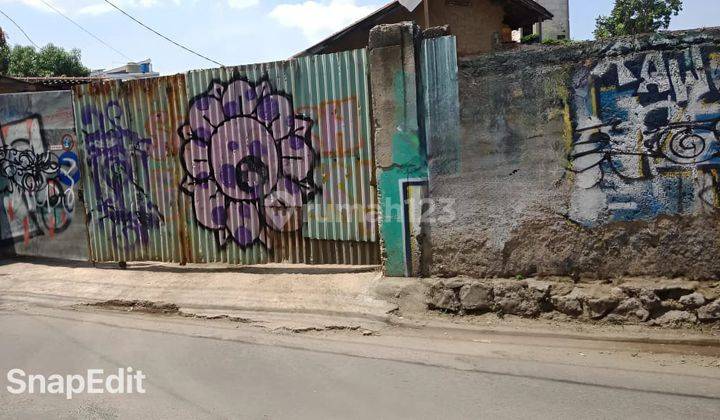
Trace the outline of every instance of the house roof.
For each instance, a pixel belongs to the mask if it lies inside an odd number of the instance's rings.
[[[10,93],[31,92],[42,91],[69,90],[72,86],[81,84],[90,83],[101,79],[90,77],[11,77],[2,75],[0,78],[0,93]]]
[[[0,93],[8,93],[29,92],[33,92],[38,90],[36,85],[22,80],[7,76],[0,75]]]
[[[333,34],[327,38],[293,56],[293,58],[308,55],[316,54],[322,50],[327,45],[357,29],[363,30],[364,29],[369,31],[372,27],[382,23],[383,18],[384,18],[392,13],[396,13],[405,8],[397,1],[392,2],[387,4],[374,12]]]
[[[101,80],[100,78],[92,77],[78,77],[58,76],[53,77],[19,77],[16,79],[34,84],[45,86],[57,87],[62,86],[71,86],[90,83],[96,81]]]
[[[540,4],[533,0],[504,0],[504,7],[507,13],[505,19],[505,23],[514,28],[518,28],[530,24],[536,23],[539,21],[550,20],[554,17],[553,14]]]
[[[336,41],[356,30],[369,30],[383,22],[385,18],[394,14],[410,11],[411,12],[420,5],[421,1],[409,1],[402,0],[391,2],[372,13],[341,30],[333,34],[327,38],[293,56],[297,57],[321,53],[327,45]],[[504,23],[512,27],[516,28],[542,21],[552,19],[553,15],[545,8],[533,0],[501,0],[506,13]]]

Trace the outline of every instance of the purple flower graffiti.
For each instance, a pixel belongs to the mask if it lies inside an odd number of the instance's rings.
[[[313,180],[315,154],[311,142],[312,120],[295,114],[291,96],[275,91],[266,79],[254,84],[243,78],[226,83],[213,82],[207,91],[191,101],[188,120],[179,130],[184,139],[182,159],[186,174],[181,191],[193,197],[193,207],[197,223],[207,229],[214,231],[219,245],[223,247],[231,240],[244,249],[259,243],[271,249],[271,231],[290,232],[299,230],[302,225],[302,206],[313,197],[316,190]]]

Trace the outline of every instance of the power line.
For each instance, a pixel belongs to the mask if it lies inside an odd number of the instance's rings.
[[[110,45],[94,34],[66,15],[50,3],[44,0],[40,1],[49,7],[57,13],[89,35],[98,41],[102,44],[125,58],[129,61],[133,61],[132,59],[117,49]]]
[[[123,14],[143,27],[173,44],[195,55],[220,66],[224,66],[224,65],[199,53],[198,53],[183,45],[171,39],[148,26],[143,23],[120,8],[108,0],[103,0],[108,4]]]
[[[4,11],[0,10],[0,13],[13,23],[22,33],[28,40],[32,45],[39,49],[40,48],[28,35],[19,24],[4,12]]]

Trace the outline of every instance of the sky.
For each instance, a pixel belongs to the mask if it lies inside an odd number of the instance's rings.
[[[111,0],[126,11],[160,32],[196,51],[227,66],[285,59],[382,6],[389,0]],[[80,48],[85,65],[93,69],[117,67],[129,61],[152,59],[155,70],[167,75],[192,69],[211,68],[217,65],[182,50],[136,24],[101,0],[0,0],[0,10],[15,20],[38,46],[50,43],[67,48]],[[571,14],[571,34],[574,39],[591,39],[596,16],[611,11],[613,0],[570,0]],[[685,0],[685,10],[672,23],[672,30],[706,26],[720,26],[720,0]],[[29,45],[30,41],[5,17],[0,14],[0,23],[11,44]],[[50,3],[119,52],[107,47],[63,18],[44,3]]]

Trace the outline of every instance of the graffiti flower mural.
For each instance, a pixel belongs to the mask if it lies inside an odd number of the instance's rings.
[[[184,139],[182,161],[186,172],[181,191],[193,197],[194,213],[198,224],[215,232],[218,244],[223,248],[230,240],[244,249],[260,243],[270,248],[270,231],[287,232],[300,230],[302,223],[302,205],[314,196],[313,170],[316,156],[311,143],[312,120],[295,114],[291,96],[274,90],[267,78],[255,83],[243,79],[237,79],[227,83],[212,82],[208,90],[191,101],[187,122],[179,130]]]

